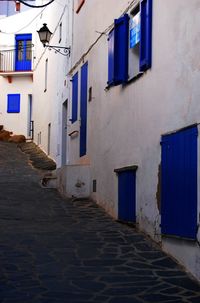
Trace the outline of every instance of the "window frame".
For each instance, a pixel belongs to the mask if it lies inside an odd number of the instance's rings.
[[[140,0],[130,12],[114,20],[114,25],[113,29],[109,32],[108,43],[108,75],[107,88],[121,84],[123,85],[128,83],[132,80],[139,77],[147,70],[151,68],[152,62],[152,6],[153,0]],[[133,76],[129,75],[131,61],[130,48],[130,16],[133,16],[134,11],[138,9],[139,5],[140,19],[140,33],[139,50],[138,67],[138,71],[133,72]]]

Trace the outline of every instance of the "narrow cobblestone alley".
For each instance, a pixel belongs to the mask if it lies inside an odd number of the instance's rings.
[[[0,263],[1,267],[0,278],[0,302],[5,303],[52,303],[80,303],[93,302],[110,303],[169,302],[178,303],[183,302],[200,303],[200,285],[192,279],[170,258],[156,247],[152,242],[133,229],[124,225],[119,224],[106,215],[102,209],[88,201],[68,201],[62,198],[55,190],[42,188],[39,183],[40,174],[29,165],[27,156],[20,151],[15,144],[0,142]]]

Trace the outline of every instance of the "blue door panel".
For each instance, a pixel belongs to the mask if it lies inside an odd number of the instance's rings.
[[[161,228],[163,234],[172,235],[194,239],[196,238],[197,224],[197,133],[198,135],[197,127],[192,127],[173,134],[167,135],[162,137],[162,162],[161,166],[162,172],[162,185],[161,198],[162,202],[161,207]]]
[[[31,61],[32,55],[32,34],[20,34],[15,36],[16,49],[15,54],[15,70],[18,71],[30,71],[32,68],[32,59]]]
[[[88,63],[86,63],[82,66],[81,71],[81,85],[80,104],[80,116],[81,120],[80,133],[80,157],[86,155],[86,151],[87,135],[87,90],[88,72]]]
[[[122,171],[124,172],[119,172],[118,177],[118,215],[119,219],[128,222],[135,222],[136,220],[136,212],[135,207],[136,209],[135,202],[136,191],[135,184],[135,171]]]

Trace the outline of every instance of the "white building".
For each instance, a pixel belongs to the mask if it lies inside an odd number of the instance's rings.
[[[200,7],[198,0],[173,0],[135,0],[131,1],[109,0],[65,0],[51,3],[44,11],[38,11],[32,31],[27,28],[19,33],[32,34],[34,49],[33,70],[24,71],[21,78],[15,69],[15,76],[0,73],[1,88],[0,97],[4,102],[0,103],[1,121],[8,128],[16,128],[18,132],[26,134],[29,130],[25,125],[34,120],[34,141],[57,162],[59,185],[60,190],[70,197],[90,197],[104,208],[114,218],[136,224],[186,267],[196,278],[200,280],[200,238],[199,223],[200,219],[199,144],[198,138],[200,115],[199,98],[200,67],[198,57],[200,50],[198,29],[200,25],[199,17]],[[46,22],[52,33],[51,45],[64,46],[70,49],[70,55],[64,56],[43,47],[36,33],[42,26]],[[23,97],[23,113],[8,113],[9,95],[19,94],[20,87]],[[13,17],[5,18],[1,21],[17,18],[19,14]],[[5,23],[0,23],[0,29],[5,25],[4,32],[7,27]],[[15,21],[24,23],[24,17]],[[31,120],[29,101],[32,109]],[[5,42],[5,48],[11,42]],[[25,123],[20,126],[18,120]],[[18,40],[13,35],[13,42]]]
[[[67,88],[67,71],[69,70],[71,37],[71,27],[67,26],[71,23],[72,10],[71,5],[72,1],[66,0],[58,3],[54,3],[43,8],[30,9],[0,20],[0,97],[2,101],[0,104],[0,123],[7,129],[17,134],[22,134],[29,138],[33,138],[35,142],[39,144],[41,148],[59,163],[61,158],[60,154],[61,138],[59,135],[61,127],[62,103],[66,100]],[[58,46],[65,46],[69,44],[67,51],[68,56],[63,56],[56,54],[54,50],[49,50],[49,48],[44,48],[39,39],[37,31],[42,27],[43,23],[47,23],[52,33],[51,42]],[[34,5],[41,5],[41,1],[37,1]]]
[[[47,23],[48,28],[53,33],[50,41],[50,45],[61,47],[60,50],[61,54],[55,51],[54,49],[44,48],[38,36],[36,42],[36,62],[34,73],[34,86],[33,91],[35,107],[33,110],[34,130],[34,141],[48,154],[57,162],[58,168],[61,164],[62,160],[62,148],[64,149],[64,155],[66,156],[66,145],[62,147],[62,129],[66,133],[68,100],[70,78],[67,75],[71,65],[72,25],[72,0],[66,0],[58,3],[54,2],[45,9],[40,20],[39,19],[36,26],[38,31],[42,27],[43,23]],[[66,52],[62,47],[67,47]],[[62,119],[62,115],[64,115],[65,120]],[[64,125],[61,124],[63,120]],[[66,158],[63,161],[66,162]]]
[[[135,223],[157,241],[161,243],[162,247],[182,263],[196,278],[200,279],[199,219],[200,215],[199,183],[199,141],[198,136],[200,116],[200,93],[199,89],[200,73],[198,56],[200,49],[198,29],[200,25],[199,17],[200,9],[199,0],[173,0],[140,0],[129,1],[111,0],[89,0],[85,1],[74,1],[72,63],[70,74],[72,79],[70,104],[72,102],[71,117],[72,123],[68,130],[68,166],[62,166],[61,183],[68,196],[85,196],[89,195],[115,218]]]
[[[4,128],[14,132],[16,134],[22,134],[30,138],[32,135],[30,131],[32,127],[31,125],[32,117],[32,96],[33,80],[34,58],[34,49],[33,45],[35,38],[35,26],[32,22],[30,25],[30,20],[36,18],[38,13],[39,12],[28,10],[27,12],[1,19],[0,22],[0,88],[1,86],[0,95],[0,124],[4,125]]]

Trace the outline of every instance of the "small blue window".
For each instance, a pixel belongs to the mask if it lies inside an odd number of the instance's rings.
[[[118,19],[115,19],[114,24],[113,30],[109,33],[108,44],[108,86],[124,84],[133,77],[129,75],[129,71],[133,69],[137,71],[135,76],[141,72],[143,72],[150,68],[151,68],[152,46],[152,0],[140,0],[140,6],[137,12],[141,23],[137,25],[137,29],[133,29],[132,33],[136,30],[137,34],[138,54],[138,59],[133,62],[129,49],[133,47],[132,42],[130,44],[129,33],[132,20],[127,13]]]
[[[78,104],[78,72],[73,76],[72,81],[72,116],[71,121],[73,124],[76,120],[77,121]]]
[[[19,113],[20,111],[20,94],[8,94],[7,103],[7,112],[10,113]]]

